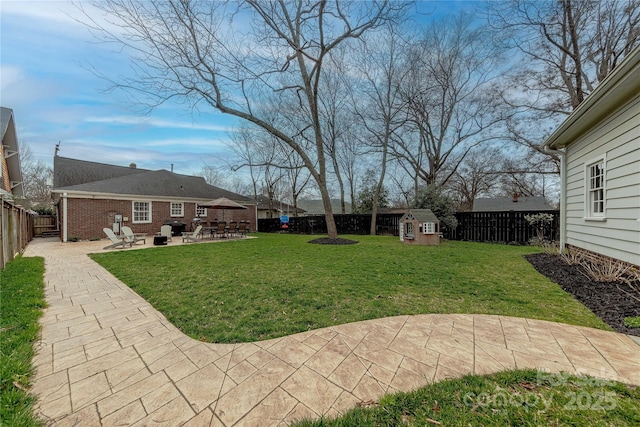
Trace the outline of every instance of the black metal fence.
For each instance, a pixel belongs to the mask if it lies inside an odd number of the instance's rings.
[[[443,229],[443,237],[450,240],[459,240],[485,242],[526,244],[533,238],[537,236],[537,229],[528,223],[524,216],[541,213],[547,213],[553,215],[553,221],[544,231],[544,237],[548,240],[559,240],[559,211],[540,212],[536,211],[509,211],[507,212],[460,212],[455,214],[459,225],[454,229]],[[305,234],[327,234],[325,215],[302,217],[290,217],[288,226],[285,230],[278,218],[258,220],[258,230],[262,232],[285,232]],[[339,234],[370,234],[371,215],[363,214],[350,214],[348,215],[334,215]],[[403,214],[399,213],[392,214],[378,214],[376,220],[376,234],[399,236],[399,222]]]

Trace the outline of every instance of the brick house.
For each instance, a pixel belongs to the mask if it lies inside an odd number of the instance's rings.
[[[197,205],[223,196],[246,206],[249,209],[224,211],[224,221],[249,221],[249,229],[256,230],[257,219],[255,202],[244,196],[207,184],[203,178],[178,174],[165,170],[152,170],[138,169],[135,164],[125,167],[54,156],[54,183],[52,193],[57,205],[60,220],[61,238],[65,242],[73,238],[85,239],[104,238],[103,227],[118,228],[113,224],[127,225],[136,233],[156,234],[162,225],[170,221],[185,222],[187,232],[192,228],[193,220],[213,222],[223,218],[222,210],[201,207]]]

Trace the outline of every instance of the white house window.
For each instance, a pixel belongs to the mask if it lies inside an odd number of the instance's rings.
[[[207,217],[207,208],[205,207],[197,206],[196,209],[196,216],[199,217]]]
[[[134,201],[132,204],[133,219],[133,223],[150,223],[152,217],[151,212],[151,202],[142,202]]]
[[[435,223],[429,222],[425,222],[427,223],[423,223],[423,234],[434,234],[435,232]]]
[[[184,205],[183,203],[179,203],[171,202],[170,207],[170,216],[173,217],[183,217],[184,215]]]
[[[586,165],[586,176],[585,213],[587,217],[596,218],[603,218],[605,215],[605,193],[606,189],[605,182],[605,161],[603,157]]]

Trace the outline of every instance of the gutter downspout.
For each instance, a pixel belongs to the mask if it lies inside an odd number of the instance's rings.
[[[546,145],[543,145],[543,152],[545,153],[558,155],[560,159],[560,219],[560,243],[559,247],[560,253],[564,253],[567,241],[567,223],[566,200],[567,171],[566,148],[562,150],[553,149]]]
[[[62,196],[62,210],[63,210],[62,214],[63,220],[62,241],[66,243],[67,242],[68,234],[68,222],[67,213],[68,215],[67,206],[67,193],[65,192]]]

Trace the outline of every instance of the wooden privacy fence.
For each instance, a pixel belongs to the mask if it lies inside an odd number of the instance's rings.
[[[0,249],[0,269],[4,269],[5,265],[10,261],[14,259],[16,255],[22,252],[28,243],[33,237],[33,215],[28,212],[23,208],[14,205],[8,201],[2,199],[2,206],[0,224],[0,238],[1,242]]]
[[[369,234],[370,230],[372,216],[369,214],[338,214],[334,216],[337,228],[339,234]],[[289,232],[305,234],[327,234],[326,219],[324,215],[315,215],[317,216],[294,217],[290,217],[287,230]],[[399,225],[399,221],[403,214],[378,214],[376,218],[376,234],[383,235],[393,235],[398,236]],[[278,217],[271,219],[258,219],[258,231],[265,232],[276,232],[283,231],[282,225]]]
[[[535,227],[531,226],[524,216],[542,213],[552,214],[553,218],[552,223],[544,229],[544,239],[554,241],[559,239],[559,211],[548,211],[544,212],[534,211],[508,211],[506,212],[460,212],[455,214],[459,224],[455,229],[445,230],[444,237],[451,240],[504,243],[526,244],[533,238],[537,236],[537,231]]]
[[[525,216],[540,213],[547,213],[553,215],[553,220],[550,226],[546,227],[544,235],[545,239],[554,241],[559,239],[559,211],[548,211],[544,212],[532,211],[510,211],[506,212],[460,212],[455,214],[459,225],[454,229],[444,229],[443,237],[450,240],[460,240],[484,242],[526,244],[533,238],[537,236],[537,230],[526,221]],[[348,215],[334,215],[339,234],[370,234],[371,215],[365,214],[350,214]],[[326,221],[324,215],[303,217],[290,217],[287,232],[307,234],[327,234]],[[402,213],[376,215],[376,234],[399,236],[399,223]],[[282,224],[278,218],[258,220],[258,231],[265,232],[278,232],[283,231]]]
[[[53,215],[38,215],[34,217],[34,237],[45,237],[53,235],[58,233],[57,216]]]

